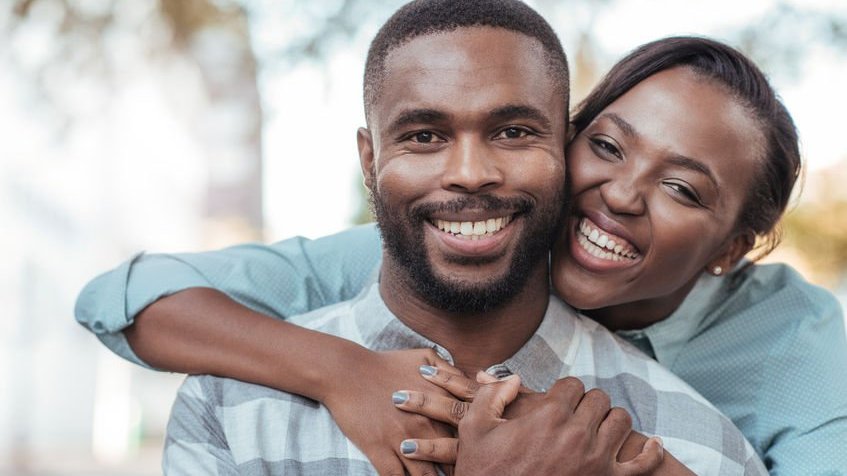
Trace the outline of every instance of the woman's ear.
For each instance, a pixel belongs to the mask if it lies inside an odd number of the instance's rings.
[[[706,272],[718,276],[728,272],[733,269],[738,262],[755,246],[755,234],[751,231],[740,233],[734,236],[731,241],[727,244],[724,250],[719,256],[708,263],[706,268]]]
[[[567,142],[567,144],[570,144],[573,140],[576,134],[576,129],[574,124],[572,123],[568,123]]]

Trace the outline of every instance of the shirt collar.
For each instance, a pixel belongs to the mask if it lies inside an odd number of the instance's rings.
[[[648,339],[654,353],[654,358],[663,365],[669,368],[673,365],[680,352],[690,339],[698,333],[710,311],[720,305],[725,287],[729,276],[723,277],[717,277],[707,273],[703,273],[695,285],[678,308],[667,318],[642,329],[617,331],[616,334],[630,341],[645,337]]]
[[[576,329],[577,314],[574,310],[555,297],[551,296],[543,320],[534,334],[514,355],[503,362],[490,367],[487,371],[493,375],[501,377],[514,373],[520,375],[523,385],[534,390],[540,391],[548,389],[572,367],[579,345],[580,339]],[[378,284],[374,284],[356,299],[353,312],[364,345],[373,350],[389,350],[405,348],[433,348],[446,360],[452,364],[453,360],[449,352],[444,348],[417,333],[397,319],[386,306],[379,293]]]

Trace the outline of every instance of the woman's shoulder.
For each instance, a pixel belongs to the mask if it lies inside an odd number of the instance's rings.
[[[726,303],[729,309],[739,306],[755,306],[793,320],[801,317],[808,319],[825,319],[842,318],[842,311],[839,301],[832,292],[807,280],[795,269],[789,265],[781,263],[753,264],[743,271],[734,287],[731,282],[727,289]]]

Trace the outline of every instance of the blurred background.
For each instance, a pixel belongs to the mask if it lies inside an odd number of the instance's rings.
[[[182,377],[142,370],[116,358],[72,319],[74,298],[87,280],[140,251],[198,251],[250,240],[274,241],[294,235],[317,237],[368,219],[358,166],[354,130],[365,122],[361,104],[361,77],[368,44],[378,27],[402,2],[398,0],[2,0],[0,8],[0,224],[0,246],[7,251],[0,260],[0,379],[0,475],[158,475],[162,437],[171,402]],[[709,0],[681,2],[666,0],[530,0],[558,31],[571,60],[575,101],[582,97],[614,61],[639,44],[670,34],[702,34],[717,37],[749,53],[769,75],[799,125],[807,167],[804,193],[785,220],[785,242],[768,260],[790,261],[810,279],[832,290],[845,302],[847,278],[847,146],[842,119],[847,109],[847,4],[840,0]]]

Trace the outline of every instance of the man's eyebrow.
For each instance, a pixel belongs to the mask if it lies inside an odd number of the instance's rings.
[[[522,105],[507,105],[505,106],[496,108],[489,112],[489,116],[499,121],[507,121],[512,119],[521,118],[530,119],[539,122],[543,128],[550,128],[551,121],[545,114],[538,109],[530,106]]]
[[[441,122],[447,119],[448,115],[441,111],[433,109],[409,109],[401,112],[394,121],[391,122],[388,128],[389,131],[394,131],[410,124],[423,124]]]
[[[616,124],[619,129],[626,135],[632,137],[637,137],[638,133],[632,125],[617,114],[609,112],[601,115],[600,118],[607,118]]]

